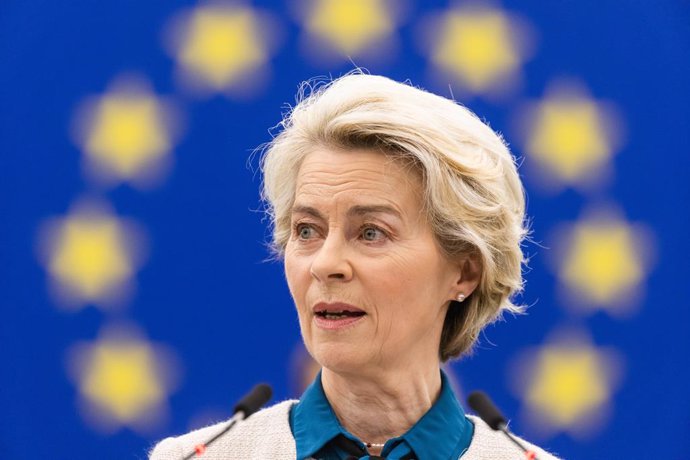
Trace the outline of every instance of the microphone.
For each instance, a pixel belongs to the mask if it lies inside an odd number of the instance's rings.
[[[189,460],[195,456],[201,456],[212,443],[229,431],[236,423],[249,417],[261,408],[265,403],[269,401],[272,395],[272,389],[268,384],[260,383],[253,387],[251,391],[246,394],[235,406],[233,412],[233,416],[221,431],[203,443],[198,444],[194,447],[194,451],[185,456],[182,460]]]
[[[261,408],[265,403],[269,401],[272,395],[272,388],[267,384],[263,383],[259,383],[237,403],[234,409],[234,415],[241,412],[244,414],[242,418],[244,419],[249,417]]]
[[[509,431],[506,419],[485,393],[480,391],[475,391],[470,394],[468,398],[468,404],[491,429],[502,432],[524,453],[527,460],[538,460],[536,453],[528,449]]]

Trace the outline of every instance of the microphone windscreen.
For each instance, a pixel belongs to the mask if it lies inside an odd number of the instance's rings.
[[[253,387],[251,391],[242,398],[237,404],[234,409],[234,413],[241,411],[245,413],[245,419],[261,408],[265,403],[269,401],[272,395],[272,388],[267,384],[261,383]]]
[[[480,391],[475,391],[470,394],[468,398],[468,404],[486,424],[490,426],[494,430],[498,430],[501,426],[507,424],[506,420],[499,410],[496,407],[485,393]]]

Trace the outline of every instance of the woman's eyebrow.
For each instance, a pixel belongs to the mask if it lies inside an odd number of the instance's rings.
[[[351,207],[348,211],[348,216],[360,216],[368,214],[378,214],[382,213],[386,214],[390,214],[398,218],[398,219],[402,219],[402,215],[398,210],[391,206],[387,205],[359,205]]]
[[[292,208],[291,212],[294,216],[294,214],[306,214],[318,219],[323,219],[322,215],[315,207],[301,205],[297,205]]]
[[[357,205],[352,207],[348,211],[348,216],[360,216],[370,214],[390,214],[399,219],[403,219],[401,213],[393,207],[388,205]],[[297,205],[292,208],[291,213],[294,214],[305,214],[313,217],[317,219],[324,219],[323,215],[314,207],[302,205]]]

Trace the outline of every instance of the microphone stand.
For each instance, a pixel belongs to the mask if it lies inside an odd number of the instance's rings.
[[[497,408],[486,394],[480,391],[475,391],[470,394],[468,398],[468,404],[490,428],[496,431],[500,431],[506,435],[510,441],[514,444],[524,453],[527,460],[538,460],[536,453],[528,449],[509,431],[506,420],[502,413]]]
[[[210,445],[223,435],[232,429],[235,424],[245,419],[245,415],[243,411],[239,411],[233,415],[232,418],[228,421],[223,429],[215,435],[203,443],[198,444],[194,446],[194,451],[185,456],[182,460],[189,460],[196,456],[201,456],[206,450],[209,445]]]
[[[270,386],[266,384],[258,384],[246,395],[240,401],[234,408],[234,414],[221,431],[216,434],[205,442],[194,446],[194,450],[184,457],[182,460],[189,460],[196,456],[201,456],[211,444],[229,431],[239,422],[247,418],[262,407],[272,397],[272,390]]]

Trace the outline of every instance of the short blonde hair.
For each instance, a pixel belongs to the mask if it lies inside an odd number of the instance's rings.
[[[514,160],[502,138],[468,109],[448,99],[384,77],[357,73],[347,75],[315,89],[306,84],[300,90],[297,104],[281,122],[282,131],[267,146],[262,159],[264,203],[272,222],[274,248],[281,257],[290,237],[290,219],[299,168],[304,157],[316,148],[325,147],[344,149],[374,149],[410,163],[423,177],[425,210],[439,245],[450,259],[464,254],[476,257],[482,266],[478,288],[461,304],[452,301],[445,319],[439,352],[442,362],[471,350],[484,326],[498,318],[503,311],[518,312],[522,309],[511,302],[511,296],[523,287],[521,268],[523,260],[521,243],[526,234],[524,192]]]

